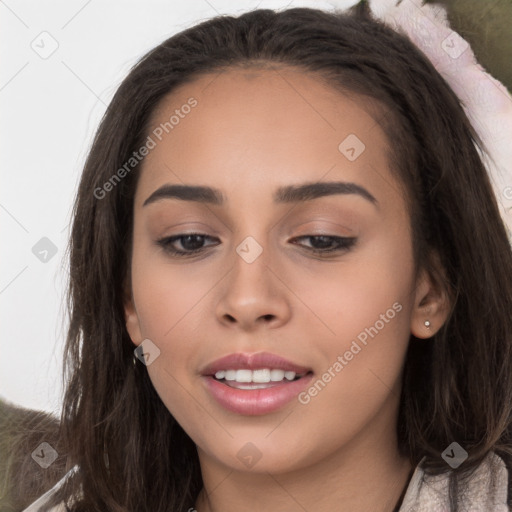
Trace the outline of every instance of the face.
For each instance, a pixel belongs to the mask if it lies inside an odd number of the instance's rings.
[[[219,75],[207,75],[170,93],[154,114],[148,141],[149,152],[143,163],[134,201],[134,226],[131,268],[131,298],[126,303],[126,326],[133,342],[149,354],[147,370],[160,399],[197,445],[201,462],[238,470],[284,472],[311,465],[334,454],[371,450],[384,441],[393,444],[403,365],[410,334],[427,339],[440,325],[430,281],[423,273],[415,280],[410,223],[402,188],[393,176],[387,160],[388,142],[364,99],[348,98],[313,76],[291,69],[279,70],[230,70]]]

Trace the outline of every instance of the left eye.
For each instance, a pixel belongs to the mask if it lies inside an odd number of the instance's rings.
[[[324,235],[305,235],[294,239],[294,240],[309,239],[312,243],[310,247],[306,246],[302,246],[314,253],[324,254],[334,252],[340,252],[348,250],[356,243],[356,237],[344,237]]]

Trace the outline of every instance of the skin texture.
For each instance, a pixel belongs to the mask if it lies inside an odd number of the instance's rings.
[[[302,510],[391,511],[407,481],[412,465],[397,455],[396,428],[403,363],[411,332],[418,338],[429,338],[442,326],[448,311],[447,299],[424,271],[415,280],[410,222],[402,189],[387,166],[387,138],[371,114],[370,100],[345,96],[315,77],[292,69],[231,70],[201,77],[168,95],[152,117],[152,128],[164,122],[193,95],[199,104],[162,139],[144,160],[135,198],[130,297],[125,304],[127,330],[136,346],[148,337],[161,353],[147,369],[160,398],[197,446],[205,486],[194,506],[199,511],[297,511]],[[316,380],[346,352],[359,334],[374,324],[397,302],[402,308],[333,379],[305,405],[294,400],[276,412],[257,416],[242,415],[225,410],[211,398],[199,373],[206,364],[231,353],[270,352],[313,369]],[[367,189],[378,201],[377,205],[356,194],[333,195],[295,204],[274,204],[272,197],[276,187],[317,181],[351,181]],[[222,206],[165,198],[143,206],[144,201],[163,184],[207,185],[221,190],[227,201]],[[188,232],[208,235],[203,244],[207,249],[198,256],[179,259],[165,252],[156,240]],[[322,257],[307,251],[316,242],[305,235],[353,236],[358,239],[352,248]],[[337,146],[350,134],[355,134],[367,146],[357,159],[350,162]],[[250,265],[235,250],[250,235],[264,250]],[[261,458],[250,469],[237,454],[250,441]],[[173,247],[184,250],[190,247],[177,240]]]

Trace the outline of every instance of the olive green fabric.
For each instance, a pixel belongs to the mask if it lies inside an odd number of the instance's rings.
[[[468,41],[478,61],[488,73],[501,82],[512,92],[512,0],[443,0],[433,1],[429,0],[425,3],[440,4],[446,8],[451,28]]]
[[[46,413],[23,408],[0,399],[0,512],[18,512],[22,510],[54,485],[66,473],[66,461],[65,452],[58,441],[58,432],[59,424],[56,418]],[[34,452],[44,441],[58,452],[58,457],[49,467],[45,468],[38,465],[32,456]]]

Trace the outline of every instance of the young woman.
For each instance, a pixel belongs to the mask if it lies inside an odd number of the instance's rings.
[[[512,253],[491,185],[477,148],[485,150],[463,111],[457,96],[421,52],[406,38],[372,18],[363,7],[339,15],[299,7],[279,12],[263,10],[209,20],[170,38],[144,57],[121,84],[101,123],[83,173],[76,202],[70,252],[70,326],[66,350],[69,381],[60,428],[68,459],[69,477],[39,504],[41,510],[104,511],[358,511],[506,511],[510,503],[512,376]]]

